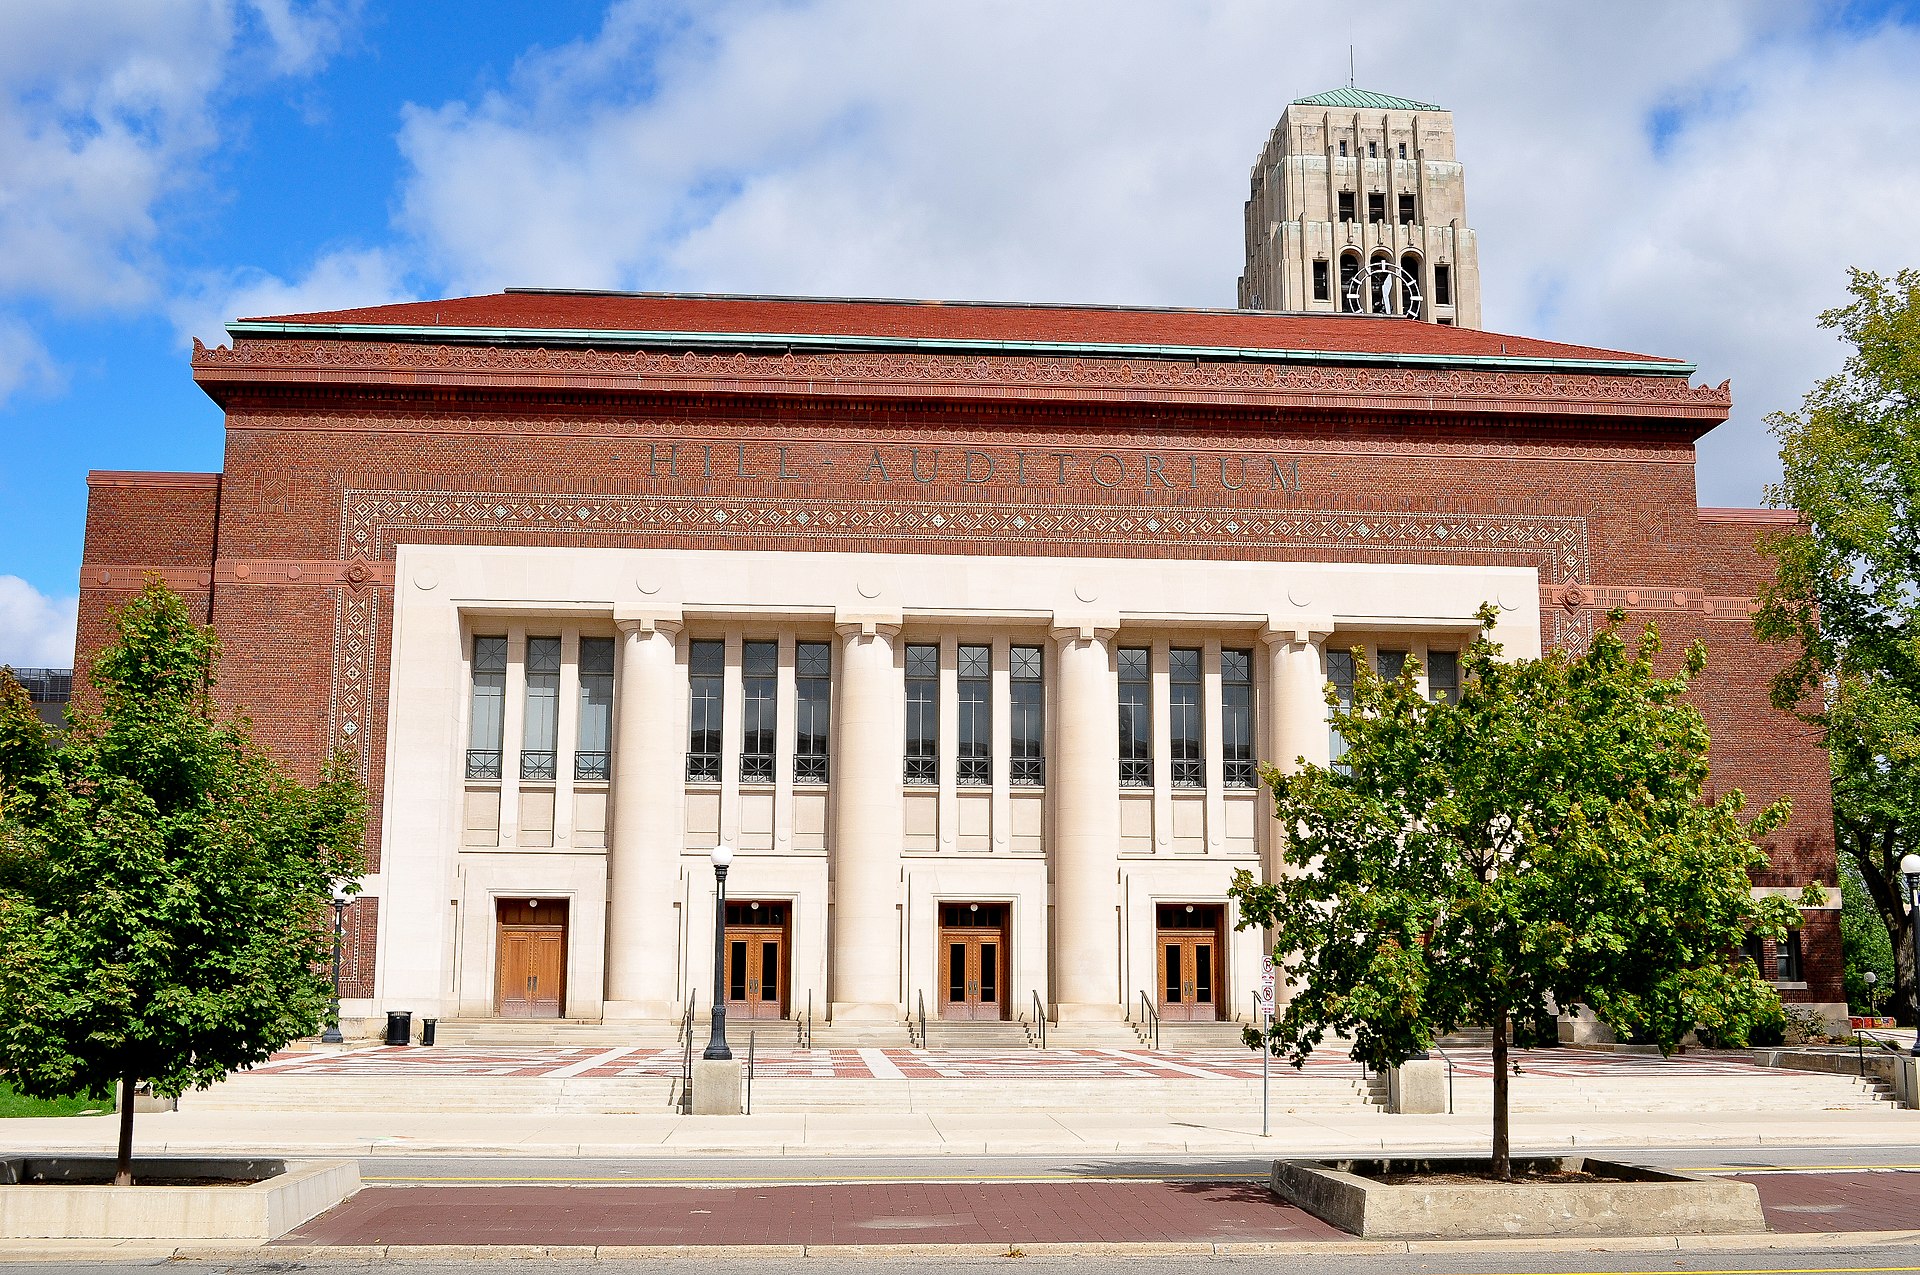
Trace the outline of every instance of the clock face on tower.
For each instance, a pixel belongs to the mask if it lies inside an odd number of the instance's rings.
[[[1389,260],[1377,259],[1346,283],[1343,296],[1345,310],[1352,313],[1367,312],[1386,315],[1399,315],[1417,319],[1422,317],[1423,299],[1417,277]]]

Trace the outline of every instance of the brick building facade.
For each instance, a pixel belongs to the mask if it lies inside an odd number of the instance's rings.
[[[1768,566],[1752,544],[1780,515],[1696,507],[1693,443],[1728,415],[1728,387],[1693,387],[1687,364],[1391,318],[1128,309],[525,292],[236,322],[231,347],[194,350],[194,377],[228,415],[221,474],[93,474],[80,605],[82,657],[101,641],[109,609],[157,571],[215,626],[225,645],[220,694],[304,773],[339,748],[365,767],[374,806],[364,898],[350,912],[349,1017],[399,1008],[443,1016],[666,1020],[710,992],[711,846],[735,846],[725,977],[737,1014],[894,1021],[923,999],[930,1015],[1017,1017],[1036,997],[1062,1025],[1118,1021],[1145,1001],[1176,1018],[1244,1015],[1259,955],[1257,936],[1235,934],[1224,893],[1233,869],[1270,863],[1275,842],[1248,763],[1330,756],[1322,689],[1352,647],[1383,664],[1418,655],[1437,694],[1483,600],[1503,608],[1498,635],[1516,655],[1583,639],[1609,606],[1658,622],[1673,654],[1698,637],[1710,651],[1697,698],[1713,733],[1715,783],[1795,804],[1757,889],[1836,884],[1824,756],[1806,728],[1767,705],[1779,652],[1754,643],[1747,614]],[[1836,888],[1788,951],[1762,953],[1786,999],[1839,1006]]]

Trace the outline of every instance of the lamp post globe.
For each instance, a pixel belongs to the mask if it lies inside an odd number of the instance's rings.
[[[733,856],[733,848],[722,841],[709,852],[716,880],[713,963],[713,1001],[710,1040],[702,1055],[706,1060],[731,1060],[731,1053],[726,1040],[724,946],[726,899],[726,878]]]
[[[1920,988],[1920,853],[1908,853],[1901,858],[1900,869],[1906,889],[1909,923],[1915,954],[1915,986]],[[1916,1013],[1916,1039],[1909,1052],[1915,1056],[1920,1056],[1920,1012]],[[1920,1002],[1915,1008],[1920,1011]]]
[[[358,888],[353,882],[343,879],[335,879],[331,885],[331,904],[334,913],[332,967],[332,994],[329,1021],[320,1038],[323,1044],[344,1044],[344,1039],[340,1026],[340,976],[345,910]]]

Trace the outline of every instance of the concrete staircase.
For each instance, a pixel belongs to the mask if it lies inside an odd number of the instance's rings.
[[[1024,1020],[1002,1021],[961,1021],[928,1019],[927,1038],[921,1047],[934,1050],[1000,1052],[1012,1049],[1033,1049],[1037,1043],[1031,1024]]]
[[[591,1046],[610,1048],[625,1046],[664,1048],[680,1044],[680,1023],[675,1020],[637,1020],[598,1022],[547,1019],[521,1020],[478,1018],[439,1020],[436,1032],[436,1046],[521,1046]],[[790,1031],[779,1039],[782,1047],[790,1047],[794,1039]],[[705,1031],[705,1020],[696,1020],[697,1029]],[[416,1021],[414,1039],[418,1040],[419,1027]]]
[[[189,1092],[180,1099],[179,1110],[193,1112],[278,1111],[550,1114],[661,1114],[677,1108],[680,1081],[678,1075],[607,1078],[568,1078],[440,1075],[410,1078],[387,1075],[292,1075],[268,1073],[255,1075],[242,1074],[202,1091]]]
[[[1570,1077],[1529,1075],[1524,1071],[1511,1079],[1510,1110],[1516,1114],[1625,1113],[1804,1113],[1887,1110],[1892,1099],[1870,1078],[1840,1074],[1768,1071],[1752,1075],[1604,1075]],[[1490,1113],[1492,1108],[1492,1078],[1455,1075],[1453,1092],[1455,1113]]]
[[[1172,1112],[1199,1118],[1241,1118],[1260,1110],[1260,1082],[1256,1079],[1075,1078],[1025,1075],[973,1079],[929,1078],[815,1081],[760,1076],[754,1087],[755,1113],[919,1113],[923,1114],[1084,1113]],[[1275,1072],[1271,1094],[1274,1113],[1385,1114],[1371,1101],[1366,1085],[1354,1077],[1301,1075]]]
[[[891,1048],[903,1049],[912,1047],[908,1025],[904,1020],[889,1022],[842,1022],[829,1023],[816,1020],[813,1027],[813,1049]]]
[[[1160,1026],[1160,1045],[1163,1050],[1174,1051],[1197,1049],[1246,1049],[1242,1035],[1247,1024],[1237,1021],[1191,1022],[1167,1022],[1163,1020]],[[1142,1025],[1141,1035],[1144,1042],[1151,1042],[1151,1029]]]

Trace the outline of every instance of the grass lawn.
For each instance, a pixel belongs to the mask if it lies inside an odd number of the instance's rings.
[[[111,1114],[112,1104],[110,1100],[99,1098],[72,1098],[44,1101],[22,1096],[10,1085],[0,1082],[0,1118],[25,1117],[48,1117]]]

